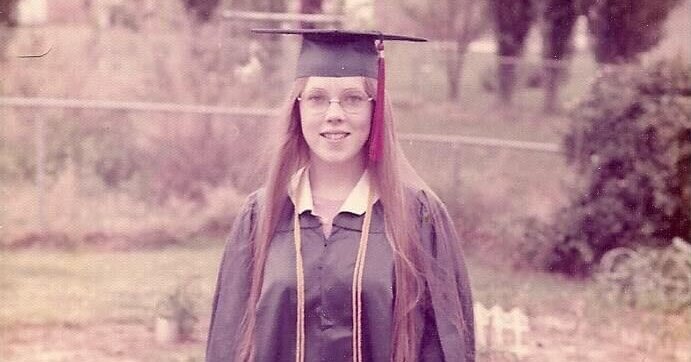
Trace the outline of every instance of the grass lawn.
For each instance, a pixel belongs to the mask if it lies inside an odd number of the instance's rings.
[[[0,325],[5,327],[20,323],[40,324],[73,323],[77,324],[104,321],[129,321],[140,322],[149,321],[153,315],[153,309],[159,298],[172,291],[180,283],[191,280],[197,284],[205,300],[210,300],[220,254],[220,248],[198,250],[174,248],[162,251],[110,252],[67,252],[43,250],[30,250],[15,252],[3,252],[0,285],[2,296],[2,311],[0,315]]]
[[[201,360],[216,272],[222,250],[220,246],[199,249],[174,248],[157,251],[117,252],[82,252],[76,253],[31,250],[2,253],[2,274],[0,281],[2,301],[0,356],[9,361],[25,358],[40,360],[47,355],[61,353],[65,356],[88,356],[102,360],[127,358],[131,360],[190,361]],[[470,257],[468,262],[476,300],[488,306],[498,304],[507,310],[518,306],[530,317],[531,329],[527,343],[534,348],[533,360],[597,360],[603,356],[607,360],[636,358],[646,356],[666,356],[670,353],[655,349],[644,342],[661,335],[672,335],[676,344],[689,341],[689,333],[677,330],[679,323],[688,323],[688,314],[669,317],[656,312],[615,308],[599,300],[595,289],[590,283],[537,272],[519,271],[482,262],[482,258]],[[193,280],[192,285],[199,295],[200,321],[194,341],[175,346],[157,346],[153,343],[152,320],[155,302],[184,280]],[[87,335],[100,335],[110,342],[100,346],[98,341],[80,342]],[[637,343],[622,341],[622,331],[628,331],[640,337]]]

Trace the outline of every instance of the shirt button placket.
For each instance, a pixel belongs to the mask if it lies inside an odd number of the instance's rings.
[[[320,276],[319,281],[320,279],[320,305],[317,309],[317,314],[320,320],[320,327],[321,331],[323,331],[330,327],[330,322],[327,314],[325,308],[324,283],[323,273],[324,269],[324,261],[326,253],[328,246],[328,239],[324,235],[323,243],[324,247],[319,261],[318,268]],[[322,359],[325,357],[322,355]]]

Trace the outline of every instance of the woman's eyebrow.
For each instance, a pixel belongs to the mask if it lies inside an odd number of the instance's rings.
[[[313,88],[309,88],[304,90],[305,93],[309,92],[320,91],[326,92],[326,89],[317,87]]]
[[[317,91],[325,92],[329,93],[328,92],[325,88],[316,87],[314,88],[309,88],[304,90],[305,93]],[[365,92],[365,90],[357,87],[349,87],[344,89],[339,92],[340,93],[351,91],[361,91]]]

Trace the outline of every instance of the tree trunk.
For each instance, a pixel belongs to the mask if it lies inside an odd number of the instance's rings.
[[[571,0],[548,0],[543,10],[544,25],[543,38],[544,80],[545,100],[543,110],[547,113],[554,113],[559,107],[559,103],[558,92],[561,81],[566,69],[564,62],[572,52],[572,40],[574,27],[578,14],[577,5]]]
[[[459,98],[459,55],[456,49],[447,49],[446,52],[447,88],[447,99],[450,101],[457,101]]]
[[[545,90],[544,113],[554,113],[558,111],[560,103],[559,100],[558,95],[562,72],[562,66],[556,63],[544,64],[544,84]]]
[[[307,14],[322,14],[322,4],[323,0],[300,0],[300,13]],[[311,22],[303,21],[301,23],[301,27],[307,29],[312,29],[316,28],[315,24]]]
[[[6,61],[10,56],[6,53],[10,43],[12,41],[15,30],[13,29],[15,28],[0,24],[0,62]]]
[[[501,58],[500,57],[498,68],[498,84],[499,96],[500,100],[503,105],[510,105],[512,101],[513,91],[515,85],[516,79],[516,64],[512,61],[507,61]]]
[[[461,83],[464,63],[464,59],[467,49],[467,44],[456,43],[456,49],[447,50],[447,60],[446,64],[447,68],[447,84],[448,88],[447,99],[451,101],[458,101],[460,98]]]
[[[687,157],[679,159],[677,167],[677,175],[679,187],[679,196],[681,201],[680,205],[691,205],[691,157]],[[677,214],[673,219],[673,228],[674,233],[686,239],[686,241],[691,242],[691,214],[691,209],[688,207],[680,207]],[[685,143],[684,139],[688,140],[689,136],[691,136],[691,131],[690,131],[680,135],[680,141]]]
[[[495,35],[497,39],[499,62],[498,66],[499,92],[500,101],[505,105],[510,105],[516,78],[516,61],[522,54],[524,47],[526,38],[535,18],[535,8],[533,3],[529,0],[493,0],[491,3],[493,9],[495,24]]]

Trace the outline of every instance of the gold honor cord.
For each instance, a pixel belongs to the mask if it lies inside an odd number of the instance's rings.
[[[353,362],[362,362],[362,328],[361,324],[362,312],[362,281],[364,273],[364,263],[366,252],[371,221],[373,194],[371,188],[368,194],[368,204],[363,223],[363,227],[356,260],[353,277],[352,301],[353,315]],[[294,213],[294,237],[296,257],[297,293],[298,299],[297,304],[296,349],[296,362],[304,362],[305,334],[305,315],[304,311],[305,305],[304,272],[303,261],[301,253],[301,234],[298,214],[297,209]],[[296,199],[295,205],[299,204]]]
[[[299,221],[299,215],[296,208],[294,215],[294,236],[296,256],[297,296],[298,297],[297,306],[296,347],[296,362],[304,362],[304,345],[305,341],[304,318],[305,293],[304,286],[304,272],[303,261],[301,253],[301,233]],[[297,200],[296,201],[296,205],[298,205]]]
[[[360,242],[354,270],[352,294],[353,304],[353,362],[362,362],[362,298],[362,284],[364,272],[364,264],[368,241],[369,231],[371,222],[373,194],[370,188],[368,196],[368,205],[363,224]]]

